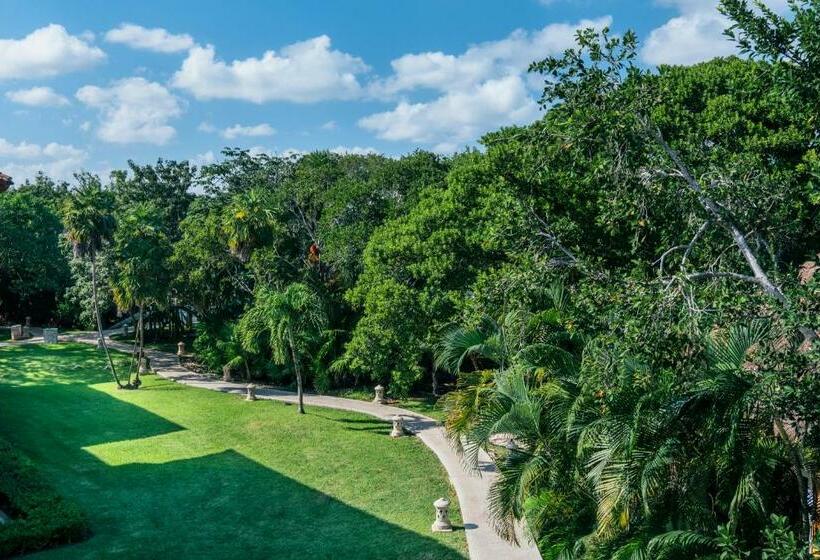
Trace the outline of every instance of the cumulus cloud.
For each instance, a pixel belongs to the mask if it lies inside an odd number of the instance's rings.
[[[69,102],[67,98],[57,93],[51,87],[35,87],[28,89],[24,89],[6,92],[6,97],[14,103],[35,107],[55,107],[68,105]]]
[[[76,98],[87,106],[98,110],[100,122],[96,135],[104,141],[114,143],[147,143],[159,145],[165,144],[175,136],[176,130],[167,122],[181,115],[182,109],[178,99],[160,84],[137,77],[120,80],[105,88],[94,86],[85,86],[76,91]]]
[[[435,151],[450,152],[474,140],[486,131],[500,126],[529,123],[539,115],[535,99],[541,84],[529,82],[526,73],[532,60],[559,53],[573,45],[576,29],[589,27],[600,28],[611,24],[611,17],[607,17],[581,20],[576,23],[554,23],[536,31],[516,30],[505,38],[475,45],[460,54],[432,52],[406,54],[392,61],[393,75],[371,84],[370,91],[373,96],[390,98],[417,90],[431,90],[439,93],[438,97],[421,102],[413,102],[402,98],[392,110],[369,115],[359,120],[358,125],[385,140],[418,142],[431,145]]]
[[[237,124],[227,128],[222,131],[222,136],[227,139],[234,139],[238,137],[254,137],[271,136],[277,131],[268,124],[266,123],[261,123],[261,124],[249,126],[244,126]]]
[[[392,110],[367,116],[359,120],[359,126],[376,133],[378,137],[387,140],[401,140],[433,144],[435,150],[443,152],[453,151],[460,145],[475,138],[487,130],[498,126],[529,123],[538,116],[538,107],[527,88],[521,76],[515,75],[497,79],[489,80],[472,89],[447,93],[430,102],[412,103],[402,101]]]
[[[22,141],[16,144],[0,137],[0,169],[13,177],[18,184],[27,179],[33,178],[40,170],[53,178],[64,179],[69,178],[74,172],[78,171],[87,158],[87,152],[72,145],[62,144],[53,142],[43,145]]]
[[[680,14],[651,31],[641,50],[641,57],[644,62],[654,65],[668,64],[675,65],[690,65],[720,56],[727,56],[738,53],[736,46],[723,32],[732,24],[726,17],[718,12],[718,0],[659,0],[659,4],[675,8]],[[788,8],[786,0],[766,0],[766,4],[775,11],[782,12]]]
[[[22,39],[0,39],[0,79],[20,79],[49,77],[87,68],[105,59],[105,53],[97,47],[90,44],[87,38],[70,35],[62,25],[51,24],[34,31]]]
[[[187,34],[173,34],[162,28],[146,28],[135,24],[123,23],[119,27],[109,30],[105,36],[107,42],[123,44],[135,49],[164,53],[174,53],[188,50],[195,45],[193,38]]]
[[[288,45],[277,51],[267,51],[259,58],[254,57],[228,62],[217,60],[214,46],[197,46],[191,49],[181,68],[173,75],[172,84],[176,87],[188,91],[198,99],[236,99],[259,103],[271,101],[286,101],[304,103],[333,99],[351,99],[361,96],[363,88],[359,82],[358,76],[368,71],[368,67],[360,58],[331,48],[331,40],[327,35]]]
[[[612,24],[609,16],[596,19],[585,19],[575,23],[557,23],[548,25],[537,31],[529,32],[519,29],[503,39],[474,45],[460,55],[446,54],[440,51],[409,54],[404,55],[390,62],[394,73],[385,80],[375,82],[370,88],[374,95],[388,95],[420,88],[427,88],[442,91],[470,88],[486,80],[525,72],[532,61],[549,55],[556,54],[573,45],[576,29],[589,27],[600,28]]]

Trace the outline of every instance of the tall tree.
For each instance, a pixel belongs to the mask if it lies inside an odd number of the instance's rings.
[[[73,247],[74,255],[79,258],[87,258],[91,264],[92,303],[97,326],[98,336],[102,344],[111,373],[118,387],[125,388],[118,376],[105,339],[99,307],[96,264],[98,254],[106,243],[110,241],[116,228],[116,223],[113,213],[114,202],[110,191],[104,190],[98,177],[87,173],[77,175],[78,186],[65,201],[62,210],[62,215],[67,236]]]
[[[260,353],[265,346],[270,349],[274,363],[281,365],[291,365],[297,384],[298,402],[298,413],[304,414],[303,394],[304,382],[304,364],[321,339],[322,332],[328,321],[320,299],[310,288],[303,284],[295,283],[280,291],[262,289],[258,292],[253,307],[241,317],[238,327],[243,347],[250,352]]]

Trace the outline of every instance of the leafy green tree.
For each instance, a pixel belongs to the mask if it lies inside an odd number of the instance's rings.
[[[104,245],[112,238],[116,225],[113,213],[113,198],[110,191],[104,190],[98,177],[88,174],[79,174],[77,178],[79,185],[66,200],[62,209],[62,217],[68,239],[72,244],[75,257],[88,259],[91,266],[91,283],[93,308],[99,338],[102,342],[110,370],[118,387],[124,388],[118,376],[105,340],[97,293],[97,258]]]
[[[137,371],[134,385],[139,388],[139,367],[144,357],[144,316],[146,306],[162,307],[167,305],[169,293],[169,275],[167,262],[171,249],[171,245],[162,228],[162,222],[156,207],[149,203],[141,203],[125,208],[117,221],[118,225],[113,237],[114,252],[116,256],[115,267],[115,275],[112,280],[114,299],[121,309],[137,308],[139,315],[135,336],[138,346],[136,355]]]
[[[304,378],[303,365],[320,341],[327,319],[321,302],[310,288],[303,284],[290,284],[284,291],[263,289],[258,292],[254,304],[241,318],[238,325],[239,335],[244,349],[249,352],[261,353],[265,347],[270,349],[274,363],[282,365],[291,365],[297,383],[298,401],[298,413],[304,414],[303,394]]]
[[[19,320],[24,316],[32,316],[36,320],[43,320],[54,311],[56,301],[69,282],[69,273],[66,259],[60,248],[59,239],[62,229],[59,218],[31,192],[11,191],[0,195],[0,285],[0,315],[15,314]]]

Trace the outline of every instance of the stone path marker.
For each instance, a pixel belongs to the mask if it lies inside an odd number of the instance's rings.
[[[447,498],[440,498],[433,503],[436,510],[436,517],[432,527],[432,532],[452,532],[453,528],[449,518],[449,509],[450,503]]]
[[[394,438],[400,437],[404,435],[403,419],[401,415],[395,415],[392,420],[392,430],[390,436]]]
[[[140,361],[139,372],[141,374],[148,374],[152,373],[150,362],[150,358],[144,355]]]
[[[385,393],[385,388],[379,384],[374,389],[375,395],[373,403],[380,404],[386,404]]]
[[[97,342],[96,349],[99,351],[104,350],[104,342],[103,338],[99,337],[101,338],[97,338]]]
[[[222,381],[226,382],[230,382],[232,378],[231,377],[231,369],[229,365],[224,365],[222,369]]]
[[[43,328],[43,337],[44,343],[51,344],[56,344],[58,341],[58,328]]]
[[[531,543],[519,528],[518,535],[520,546],[505,541],[495,533],[488,513],[489,488],[498,475],[494,465],[484,451],[479,453],[479,474],[466,469],[459,454],[455,451],[442,425],[431,418],[394,406],[359,400],[307,393],[304,397],[305,405],[338,409],[370,415],[389,422],[397,415],[402,415],[405,426],[435,453],[445,469],[457,495],[471,560],[542,560],[537,547]],[[150,349],[145,352],[150,356],[157,375],[193,387],[243,395],[247,389],[245,384],[222,381],[197,374],[178,364],[177,355]],[[257,399],[296,403],[299,397],[293,393],[259,385],[256,391]],[[94,345],[96,338],[94,332],[81,335],[74,335],[71,340]],[[129,345],[113,341],[109,345],[114,349],[128,354],[132,350]]]
[[[256,388],[257,388],[255,384],[247,384],[246,389],[247,393],[245,401],[255,401],[257,400],[256,393]]]

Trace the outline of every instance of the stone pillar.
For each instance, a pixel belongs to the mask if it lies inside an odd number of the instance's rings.
[[[182,364],[182,361],[185,354],[185,343],[181,341],[177,344],[178,349],[176,354],[178,358],[179,363]]]
[[[432,532],[452,532],[453,528],[449,518],[449,507],[450,503],[447,498],[440,498],[433,503],[436,510],[436,518],[432,526]]]
[[[256,393],[256,388],[257,388],[255,384],[248,384],[246,387],[247,393],[246,398],[245,400],[249,401],[253,401],[257,400]]]
[[[23,326],[18,324],[19,325],[12,325],[10,329],[11,341],[23,340]]]
[[[395,439],[404,435],[403,419],[401,415],[397,415],[392,417],[392,421],[393,427],[390,436]]]
[[[30,316],[26,316],[25,319],[25,327],[31,328],[30,327],[32,326],[31,322],[31,318]]]
[[[380,404],[386,404],[385,393],[385,388],[379,384],[374,388],[375,394],[374,398],[373,403]]]
[[[97,341],[97,345],[96,348],[98,351],[103,350],[104,350],[104,343],[103,338],[99,337],[98,337]]]
[[[123,325],[122,330],[122,335],[124,336],[128,336],[129,332],[129,327],[127,323]]]
[[[222,369],[222,381],[226,382],[230,382],[232,380],[231,377],[231,369],[229,365],[224,365]]]
[[[150,360],[147,356],[143,356],[140,361],[139,372],[141,374],[148,374],[152,373],[150,364]]]
[[[22,328],[22,338],[26,339],[31,337],[30,326],[26,325],[25,324]]]
[[[51,344],[56,344],[58,341],[58,328],[43,328],[43,335],[44,343]]]

